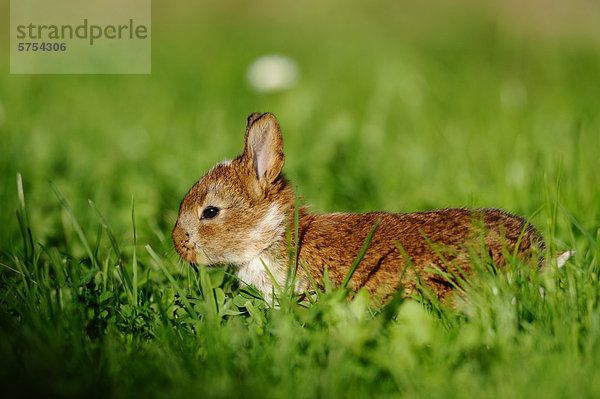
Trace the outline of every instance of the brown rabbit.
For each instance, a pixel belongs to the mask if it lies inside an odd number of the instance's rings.
[[[540,234],[522,218],[494,209],[449,209],[403,214],[377,212],[362,214],[311,214],[303,207],[299,209],[298,258],[318,284],[322,284],[325,266],[332,282],[337,285],[341,284],[372,228],[380,220],[367,250],[349,282],[349,287],[355,290],[363,286],[380,301],[384,301],[400,287],[408,294],[414,293],[420,285],[426,286],[444,301],[456,282],[452,276],[464,277],[473,271],[473,256],[484,256],[501,268],[505,262],[504,254],[516,252],[520,259],[539,265],[544,244]],[[290,262],[289,250],[295,247],[294,224],[295,191],[282,174],[284,160],[282,135],[275,115],[254,113],[248,117],[244,153],[231,161],[224,161],[216,165],[193,186],[180,205],[179,216],[172,233],[175,248],[186,262],[209,265],[233,265],[242,284],[252,284],[269,298],[275,287],[265,265],[281,288],[286,284]],[[310,289],[311,285],[302,266],[298,265],[295,292],[301,294]],[[291,232],[291,246],[285,232]]]

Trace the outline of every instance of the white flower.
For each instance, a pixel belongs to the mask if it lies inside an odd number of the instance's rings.
[[[257,91],[266,93],[285,90],[290,88],[297,82],[299,73],[296,62],[289,58],[281,55],[266,55],[258,58],[248,67],[247,78],[250,85]]]

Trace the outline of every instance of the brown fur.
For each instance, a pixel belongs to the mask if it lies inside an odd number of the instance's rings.
[[[330,278],[335,285],[340,285],[377,219],[381,221],[365,254],[348,285],[355,290],[363,286],[374,296],[383,301],[395,292],[400,284],[406,293],[414,293],[421,282],[444,300],[457,282],[473,272],[474,256],[490,259],[495,266],[504,266],[506,253],[513,253],[521,236],[517,253],[520,258],[537,260],[537,251],[543,248],[543,241],[534,228],[523,219],[495,209],[449,209],[403,214],[376,212],[364,214],[312,214],[302,207],[299,211],[299,258],[320,285],[323,281],[323,269],[327,266]],[[237,267],[238,275],[245,283],[255,285],[268,296],[274,288],[263,267],[263,261],[281,286],[285,282],[289,263],[286,231],[293,231],[295,192],[280,172],[284,161],[282,136],[276,119],[272,114],[251,114],[246,128],[244,153],[229,163],[218,164],[195,184],[181,203],[178,220],[172,234],[176,250],[186,262],[212,265],[232,264]],[[298,266],[299,279],[295,287],[297,294],[311,288],[302,267]],[[202,219],[202,211],[210,206],[219,208],[219,214],[212,219]],[[449,273],[446,278],[433,270]],[[296,239],[292,236],[292,249]],[[450,275],[459,276],[455,281]]]

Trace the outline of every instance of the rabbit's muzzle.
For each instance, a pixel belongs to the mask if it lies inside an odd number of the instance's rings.
[[[178,253],[185,262],[196,264],[199,263],[199,257],[194,244],[190,240],[189,234],[184,231],[177,223],[172,232],[172,237],[175,248]]]

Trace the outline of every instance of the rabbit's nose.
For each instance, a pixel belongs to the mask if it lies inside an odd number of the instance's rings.
[[[189,236],[177,223],[172,232],[172,239],[176,250],[182,258],[186,261],[190,261],[188,253],[193,251],[187,250],[189,240]]]

